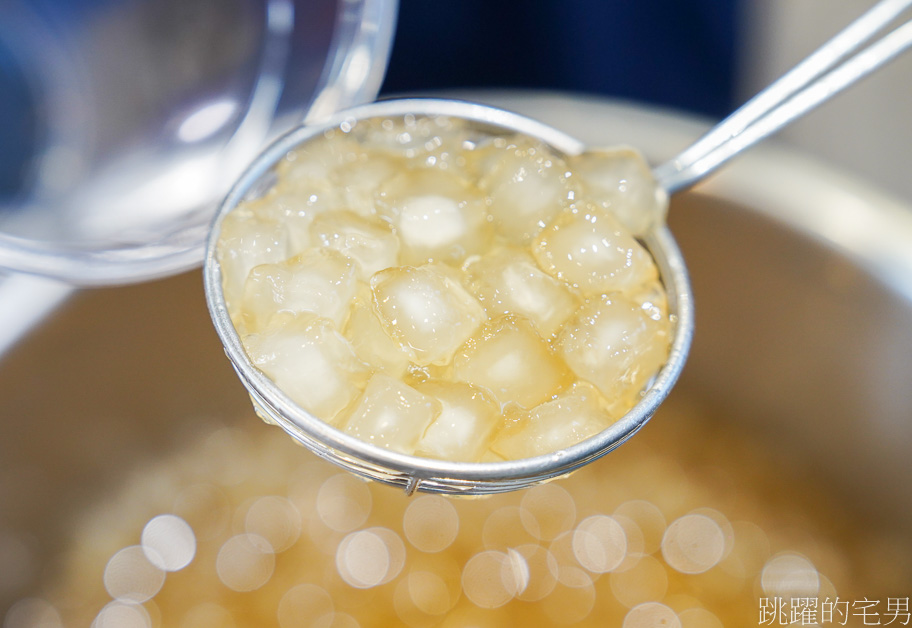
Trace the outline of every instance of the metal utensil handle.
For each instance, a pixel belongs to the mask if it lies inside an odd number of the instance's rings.
[[[750,100],[679,155],[656,168],[655,176],[669,194],[689,187],[738,153],[775,132],[894,58],[912,46],[912,21],[906,23],[839,65],[841,61],[863,45],[912,4],[912,0],[882,0],[872,8],[787,73]]]

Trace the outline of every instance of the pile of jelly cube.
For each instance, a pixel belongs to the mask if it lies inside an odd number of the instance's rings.
[[[236,206],[222,221],[218,249],[225,301],[248,356],[293,401],[315,417],[375,445],[408,454],[457,461],[495,461],[525,458],[563,449],[601,432],[632,408],[668,357],[671,329],[665,293],[653,258],[638,238],[663,223],[667,201],[641,156],[631,149],[595,150],[574,156],[560,154],[532,137],[494,133],[479,125],[440,116],[406,116],[345,123],[297,147],[276,165],[269,190]]]

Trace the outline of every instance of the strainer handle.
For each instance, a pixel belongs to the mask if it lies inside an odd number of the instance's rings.
[[[676,157],[657,167],[654,173],[661,186],[670,193],[688,188],[740,152],[777,131],[896,57],[912,45],[912,21],[907,22],[847,60],[842,61],[873,37],[904,11],[912,5],[912,0],[882,0],[803,61],[750,100]]]

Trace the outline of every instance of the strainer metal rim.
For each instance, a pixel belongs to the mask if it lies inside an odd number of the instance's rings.
[[[360,474],[384,482],[405,486],[408,492],[418,489],[459,494],[481,494],[513,490],[565,474],[606,454],[621,444],[645,425],[668,394],[682,371],[693,336],[693,315],[692,294],[684,260],[669,230],[664,226],[643,239],[659,265],[673,315],[673,337],[668,360],[638,403],[625,415],[604,431],[570,447],[548,454],[512,461],[476,463],[445,461],[403,454],[375,446],[339,430],[306,412],[279,389],[274,382],[252,364],[229,317],[222,290],[221,270],[217,259],[216,248],[222,220],[273,167],[293,148],[348,120],[372,117],[402,116],[407,114],[460,117],[482,125],[535,136],[564,154],[580,153],[586,147],[582,142],[551,127],[521,115],[486,105],[452,100],[411,98],[376,102],[344,111],[316,125],[300,127],[284,135],[258,156],[236,183],[218,209],[207,240],[204,268],[205,294],[212,319],[229,359],[260,410],[315,453]],[[386,471],[386,475],[353,468],[338,452]]]

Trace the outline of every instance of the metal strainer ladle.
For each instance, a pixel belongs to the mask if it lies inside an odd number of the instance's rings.
[[[292,437],[318,455],[362,476],[404,488],[408,494],[416,490],[467,495],[478,495],[516,490],[572,471],[613,450],[645,425],[669,392],[683,368],[693,335],[693,308],[686,266],[668,229],[664,225],[641,239],[656,261],[666,290],[673,324],[670,357],[636,404],[627,414],[604,431],[580,443],[549,454],[519,460],[488,463],[452,462],[407,455],[377,447],[337,430],[296,405],[267,376],[253,366],[230,319],[223,294],[221,270],[215,253],[222,219],[252,191],[268,186],[273,167],[291,150],[350,120],[384,117],[400,117],[407,114],[461,118],[483,130],[524,134],[538,139],[565,154],[578,154],[586,148],[581,142],[539,122],[495,108],[453,100],[405,99],[379,102],[344,112],[323,123],[298,128],[268,148],[240,179],[221,206],[208,242],[205,264],[206,294],[213,320],[227,354],[262,417],[283,427]],[[671,161],[653,170],[662,187],[670,193],[689,187],[736,154],[764,138],[901,53],[912,44],[912,22],[907,23],[835,68],[838,64],[912,4],[912,0],[883,0],[825,45]]]

